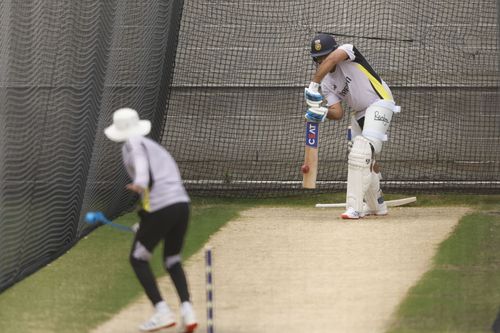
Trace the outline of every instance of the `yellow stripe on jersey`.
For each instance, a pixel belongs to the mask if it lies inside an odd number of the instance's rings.
[[[149,212],[151,211],[150,202],[150,193],[149,189],[145,189],[142,196],[142,208],[144,211]]]
[[[380,81],[379,81],[364,67],[360,64],[356,63],[357,67],[366,75],[373,87],[380,96],[385,100],[393,100],[390,93],[387,91]]]

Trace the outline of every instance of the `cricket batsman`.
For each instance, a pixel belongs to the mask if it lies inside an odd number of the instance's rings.
[[[304,117],[309,121],[322,122],[326,119],[333,120],[340,120],[345,115],[341,102],[346,103],[352,110],[351,122],[353,143],[348,156],[348,168],[346,202],[346,211],[340,216],[344,219],[359,219],[367,215],[385,216],[388,212],[380,186],[380,170],[375,159],[381,152],[383,142],[388,140],[386,133],[389,127],[393,113],[401,111],[395,103],[390,89],[367,61],[357,48],[350,44],[338,45],[335,39],[331,34],[319,33],[311,41],[311,56],[317,67],[310,84],[305,90],[305,99],[308,106]]]

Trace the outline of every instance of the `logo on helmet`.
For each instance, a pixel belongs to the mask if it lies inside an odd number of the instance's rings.
[[[321,41],[318,39],[314,41],[314,48],[316,51],[320,51],[322,48]]]

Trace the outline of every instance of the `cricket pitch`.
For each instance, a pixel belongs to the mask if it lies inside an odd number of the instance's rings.
[[[446,239],[460,218],[468,212],[467,208],[436,208],[392,207],[388,216],[367,218],[357,221],[340,220],[341,209],[289,208],[255,208],[244,211],[238,219],[231,221],[209,240],[213,250],[215,333],[267,333],[276,332],[301,333],[305,332],[328,333],[384,332],[394,311],[407,292],[430,267],[432,258],[439,244]],[[185,264],[193,301],[200,325],[196,332],[206,332],[205,289],[205,276],[203,250],[189,259]],[[92,332],[94,333],[119,332],[137,332],[137,326],[154,312],[144,296]],[[168,303],[178,313],[178,300],[168,275],[160,280],[160,287]],[[160,332],[179,332],[175,329]]]

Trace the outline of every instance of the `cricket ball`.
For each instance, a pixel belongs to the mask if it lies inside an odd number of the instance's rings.
[[[307,174],[309,171],[309,166],[304,164],[304,165],[301,166],[301,171],[303,174]]]

